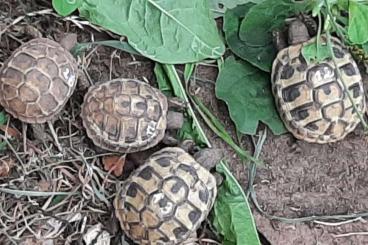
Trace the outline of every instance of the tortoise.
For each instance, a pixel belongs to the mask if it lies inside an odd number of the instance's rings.
[[[165,147],[148,158],[145,163],[133,172],[118,191],[114,201],[115,214],[119,221],[121,228],[128,237],[134,242],[141,244],[162,244],[169,245],[180,244],[194,235],[201,223],[205,220],[213,206],[217,193],[217,187],[218,183],[215,177],[209,170],[223,157],[217,149],[210,148],[204,149],[194,154],[194,157],[180,147]]]
[[[283,121],[287,129],[298,139],[304,140],[311,143],[317,143],[321,144],[335,142],[342,139],[356,128],[360,121],[358,113],[363,113],[366,105],[364,95],[362,78],[357,65],[351,55],[338,38],[331,37],[332,48],[337,66],[335,66],[334,61],[331,57],[318,61],[314,60],[307,62],[302,53],[302,49],[307,45],[316,42],[316,37],[311,38],[308,33],[308,28],[301,20],[297,19],[291,22],[288,28],[288,42],[279,35],[274,36],[279,37],[276,41],[279,51],[276,58],[273,63],[271,76],[272,86],[272,90],[275,98],[276,106]],[[326,46],[327,40],[327,36],[321,35],[321,44]],[[347,93],[350,93],[355,105],[356,111],[350,99]],[[342,81],[338,73],[340,73],[343,79]],[[347,89],[345,89],[343,82],[344,81]]]
[[[0,72],[0,103],[9,114],[25,123],[34,124],[40,124],[51,121],[64,107],[69,98],[72,94],[76,86],[78,74],[78,63],[69,51],[73,47],[76,42],[76,34],[66,34],[63,39],[59,43],[47,38],[35,38],[18,47],[5,62]],[[49,123],[50,128],[54,136],[54,130]]]
[[[157,145],[161,141],[170,134],[165,129],[178,129],[182,127],[183,123],[183,116],[181,112],[169,110],[169,100],[161,91],[142,81],[134,79],[119,78],[91,86],[85,96],[82,106],[81,116],[83,120],[83,124],[86,129],[87,134],[92,140],[94,144],[103,149],[115,152],[131,153],[145,150]]]

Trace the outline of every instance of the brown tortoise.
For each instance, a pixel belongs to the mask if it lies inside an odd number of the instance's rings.
[[[22,45],[17,49],[13,53],[5,63],[0,72],[0,103],[8,113],[26,123],[45,123],[51,119],[62,110],[75,88],[77,81],[78,66],[76,61],[69,51],[60,44],[52,40],[45,38],[36,38]]]
[[[94,144],[106,150],[127,153],[142,151],[157,145],[160,141],[164,139],[166,129],[176,129],[181,128],[183,121],[183,115],[178,112],[169,111],[168,100],[166,96],[159,90],[142,81],[131,79],[125,79],[119,78],[104,83],[100,83],[90,87],[84,99],[81,115],[88,136],[93,140]]]
[[[201,223],[205,220],[213,205],[217,194],[217,185],[216,178],[207,170],[214,166],[221,158],[217,149],[205,149],[195,154],[194,158],[181,148],[177,147],[167,147],[151,155],[145,163],[134,172],[130,176],[123,184],[121,188],[118,192],[114,201],[115,212],[121,227],[125,234],[131,239],[138,244],[172,245],[181,243],[194,235]]]
[[[76,42],[76,34],[67,34],[59,43],[46,38],[35,38],[17,48],[5,62],[0,72],[0,103],[8,113],[26,123],[37,124],[48,122],[52,133],[55,139],[57,146],[61,149],[50,121],[61,111],[73,92],[76,86],[78,74],[78,65],[76,61],[69,51],[73,47]]]
[[[358,111],[363,114],[365,107],[365,103],[362,79],[357,65],[348,51],[337,38],[331,37],[333,51],[336,58],[338,68],[336,69],[332,58],[328,58],[318,63],[315,61],[307,62],[303,56],[301,51],[304,46],[315,42],[315,38],[310,38],[307,28],[301,20],[294,20],[289,27],[289,46],[285,47],[285,41],[279,40],[278,45],[280,50],[273,64],[272,71],[272,82],[273,92],[280,115],[286,127],[296,138],[315,143],[325,143],[334,142],[342,139],[349,133],[354,130],[360,121],[357,113],[354,109],[353,105],[347,94],[348,91],[351,95]],[[347,87],[347,91],[336,70],[339,69],[343,79]],[[321,36],[321,43],[326,44],[326,36]]]

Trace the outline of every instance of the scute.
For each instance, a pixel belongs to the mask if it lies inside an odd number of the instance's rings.
[[[339,78],[332,59],[327,59],[319,63],[311,62],[307,64],[301,53],[302,47],[315,41],[314,38],[304,43],[291,46],[284,49],[279,52],[273,64],[271,77],[272,81],[272,89],[281,118],[288,129],[295,137],[313,143],[328,143],[337,141],[342,139],[349,133],[354,130],[359,123],[359,118],[356,112],[352,110],[353,106],[347,95],[342,82]],[[333,42],[333,48],[337,61],[338,67],[343,79],[346,83],[349,92],[352,96],[355,104],[360,113],[364,113],[366,105],[364,95],[362,79],[358,68],[350,53],[345,49],[337,38],[332,38]]]
[[[106,150],[126,153],[139,151],[147,149],[155,145],[163,139],[167,123],[166,117],[168,108],[167,100],[160,90],[156,89],[145,83],[138,80],[126,79],[116,79],[103,83],[101,83],[91,86],[84,99],[81,116],[88,135],[96,145]]]
[[[200,225],[207,216],[213,205],[217,194],[216,181],[213,175],[193,159],[194,158],[180,148],[174,147],[167,147],[155,153],[123,183],[122,187],[118,192],[114,201],[114,206],[116,211],[116,215],[125,234],[138,244],[165,244],[170,245],[179,244],[188,238]],[[189,181],[192,185],[188,185],[187,175],[197,175]],[[136,222],[137,213],[139,213],[140,220]],[[141,226],[140,230],[136,228],[137,222]],[[132,185],[134,190],[134,198],[132,198]],[[131,208],[123,210],[125,206]],[[129,219],[131,216],[136,218]],[[195,174],[190,172],[195,171]]]
[[[49,39],[43,38],[36,38],[22,45],[14,51],[12,55],[8,58],[0,72],[0,103],[9,114],[27,123],[43,123],[48,121],[60,112],[73,92],[77,83],[78,69],[77,63],[73,56],[59,44]],[[68,66],[69,70],[68,83],[58,84],[65,80],[65,76],[60,71],[62,66]],[[58,53],[59,57],[54,57],[54,53]]]

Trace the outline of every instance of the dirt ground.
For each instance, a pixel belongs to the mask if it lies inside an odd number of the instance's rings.
[[[362,128],[358,128],[344,140],[334,144],[318,145],[298,141],[288,134],[274,137],[268,130],[268,136],[262,150],[261,158],[265,165],[258,167],[254,184],[258,202],[264,211],[269,215],[291,218],[313,216],[360,213],[368,210],[368,139]],[[290,223],[271,220],[261,213],[252,205],[253,212],[258,229],[272,245],[317,244],[321,245],[340,244],[348,245],[368,244],[368,226],[364,218],[350,219],[350,222],[326,220],[320,222]],[[66,21],[49,14],[43,14],[27,17],[19,23],[5,30],[5,26],[18,17],[34,11],[50,8],[49,1],[24,1],[2,1],[0,8],[0,50],[0,62],[3,62],[22,41],[26,41],[32,36],[23,27],[29,24],[39,31],[44,37],[49,37],[57,40],[62,32],[77,32],[79,42],[94,40],[112,39],[105,32],[99,33],[85,26],[83,31],[70,21]],[[84,65],[86,74],[85,81],[92,83],[119,77],[145,79],[155,84],[155,78],[153,73],[154,63],[141,57],[135,57],[123,52],[104,47],[97,47],[86,51]],[[65,112],[61,114],[55,124],[61,135],[68,135],[64,125],[68,122],[67,118],[73,115],[71,124],[73,136],[61,139],[61,143],[68,145],[69,139],[76,148],[96,154],[99,152],[86,137],[78,114],[85,89],[79,87]],[[197,80],[192,82],[192,86],[199,89],[200,97],[222,121],[231,134],[235,135],[234,127],[229,117],[225,103],[215,98],[214,89],[217,72],[214,67],[201,65],[196,72]],[[240,162],[234,151],[205,127],[208,135],[213,144],[226,150],[226,157],[234,174],[245,189],[248,181],[248,167]],[[107,224],[110,213],[101,218],[96,213],[88,217]],[[245,137],[242,142],[247,149],[254,150],[249,137]],[[27,137],[35,144],[40,143],[31,129]],[[10,125],[21,130],[20,123],[11,118]],[[0,242],[6,244],[6,239],[0,235]],[[14,142],[19,150],[21,142]],[[28,161],[30,156],[22,156]],[[98,207],[105,210],[109,207]],[[0,179],[0,185],[5,181]],[[117,229],[114,225],[111,229]]]

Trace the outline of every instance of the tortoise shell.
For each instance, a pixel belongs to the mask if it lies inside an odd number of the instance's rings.
[[[122,229],[128,237],[138,244],[163,244],[167,245],[178,244],[185,240],[198,229],[200,225],[206,218],[214,203],[217,193],[216,181],[214,176],[206,169],[193,159],[194,158],[181,148],[173,147],[167,147],[155,153],[124,182],[114,201],[114,206],[116,210],[116,215],[119,221]]]
[[[93,141],[95,145],[107,150],[126,153],[140,151],[150,148],[160,142],[164,136],[167,124],[167,118],[168,104],[167,99],[163,93],[159,90],[142,81],[130,79],[117,79],[98,84],[90,87],[84,99],[81,116],[88,135]]]
[[[303,56],[301,51],[304,46],[316,41],[314,37],[308,41],[304,43],[287,47],[279,52],[273,64],[272,71],[272,82],[273,92],[280,115],[286,127],[296,138],[315,143],[325,143],[334,142],[342,139],[356,127],[360,122],[359,117],[350,100],[347,94],[348,91],[351,95],[358,111],[363,114],[365,108],[365,101],[363,87],[362,78],[357,65],[348,51],[337,38],[331,38],[333,46],[333,51],[336,58],[338,68],[336,69],[332,59],[328,58],[318,63],[313,61],[307,63]],[[338,74],[338,69],[346,85],[346,89]],[[322,36],[322,44],[326,42],[326,37]]]
[[[69,51],[64,48],[58,43],[49,39],[43,38],[37,38],[26,43],[17,48],[4,64],[0,72],[0,103],[9,114],[27,123],[43,123],[50,120],[60,112],[73,92],[77,82],[78,65],[76,61]]]

